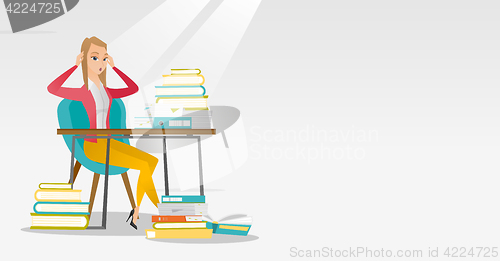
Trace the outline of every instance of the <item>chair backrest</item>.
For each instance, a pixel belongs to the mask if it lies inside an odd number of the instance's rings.
[[[82,102],[65,99],[60,102],[57,110],[60,129],[89,129],[90,127],[88,116]],[[110,112],[110,128],[115,129],[122,129],[126,128],[126,111],[122,99],[113,99],[112,102]],[[86,168],[93,172],[100,174],[105,174],[105,164],[95,162],[87,158],[83,149],[84,139],[76,139],[75,148],[75,158]],[[129,170],[126,168],[118,167],[114,166],[110,166],[108,174],[113,175],[121,174]],[[69,150],[71,151],[72,141],[72,137],[75,135],[63,135],[64,140]],[[128,139],[115,139],[128,144],[130,144]]]

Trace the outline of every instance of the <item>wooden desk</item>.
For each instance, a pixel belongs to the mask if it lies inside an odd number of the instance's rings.
[[[109,166],[110,140],[113,139],[120,139],[125,138],[129,139],[136,138],[161,138],[163,142],[164,179],[165,181],[165,195],[169,195],[168,174],[166,147],[166,139],[197,139],[198,147],[199,176],[200,186],[200,195],[204,195],[201,148],[201,139],[199,135],[214,135],[216,130],[214,129],[57,129],[57,135],[76,135],[72,137],[71,159],[70,172],[70,179],[73,186],[75,151],[75,140],[87,138],[94,139],[107,139],[105,174],[102,222],[101,226],[89,226],[88,229],[106,229],[107,207],[108,188]],[[92,136],[94,135],[110,135],[108,136]],[[111,135],[121,135],[119,136],[109,136]]]
[[[129,135],[212,135],[216,134],[215,129],[57,129],[57,135],[87,135],[94,134],[92,135],[101,134],[106,134]]]

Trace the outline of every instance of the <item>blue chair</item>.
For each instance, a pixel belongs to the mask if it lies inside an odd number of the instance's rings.
[[[88,116],[82,102],[65,99],[60,102],[57,110],[60,129],[89,129],[90,127]],[[76,162],[74,168],[74,182],[82,165],[94,173],[90,198],[89,212],[91,214],[100,175],[105,175],[105,164],[95,162],[87,158],[83,149],[84,139],[75,139],[75,156]],[[122,99],[113,99],[110,111],[109,123],[111,129],[122,129],[126,128],[126,111]],[[109,166],[109,175],[114,175],[121,174],[132,208],[136,207],[127,173],[128,169],[114,166]],[[71,151],[73,135],[63,135],[64,140],[69,150]],[[116,140],[129,144],[129,139],[121,139],[117,138]]]

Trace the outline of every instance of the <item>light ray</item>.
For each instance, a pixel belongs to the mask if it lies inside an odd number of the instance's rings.
[[[198,31],[167,66],[164,71],[168,71],[173,68],[200,68],[206,79],[205,86],[209,95],[213,93],[224,72],[255,13],[262,0],[247,0],[243,1],[237,0],[225,0],[219,7],[210,18]]]

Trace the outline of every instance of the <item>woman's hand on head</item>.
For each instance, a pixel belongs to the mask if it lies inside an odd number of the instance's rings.
[[[76,66],[80,66],[79,65],[83,59],[84,55],[84,52],[82,52],[77,56],[76,61]]]
[[[108,63],[112,68],[115,67],[114,61],[112,57],[108,55],[106,58],[106,60]]]

